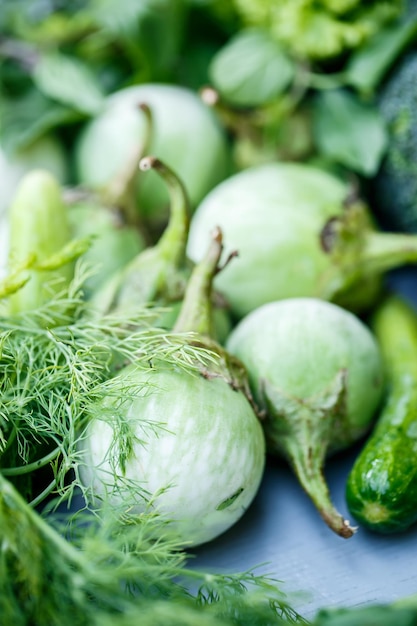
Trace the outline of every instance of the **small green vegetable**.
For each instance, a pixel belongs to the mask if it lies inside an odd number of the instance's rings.
[[[10,232],[9,268],[12,272],[32,257],[33,261],[28,269],[29,277],[28,283],[9,298],[9,313],[15,314],[38,308],[57,292],[66,288],[73,278],[75,254],[70,251],[73,246],[67,212],[63,200],[60,184],[54,176],[45,170],[32,170],[23,177],[19,184],[9,211]]]
[[[98,312],[110,311],[119,313],[133,311],[145,306],[156,306],[161,310],[154,323],[160,327],[171,329],[178,315],[185,290],[193,265],[186,255],[186,247],[188,238],[190,209],[188,197],[183,184],[174,171],[159,159],[152,156],[146,156],[139,161],[140,171],[155,171],[166,185],[170,201],[169,218],[165,229],[157,242],[141,251],[123,267],[112,273],[93,296],[92,303]],[[213,336],[222,343],[230,329],[231,323],[225,307],[214,305],[212,311],[214,323]],[[220,300],[215,293],[212,300]]]
[[[141,251],[123,267],[108,278],[102,289],[97,292],[94,298],[94,304],[101,310],[136,310],[143,305],[156,304],[162,305],[181,300],[183,296],[186,282],[190,274],[191,266],[185,257],[189,220],[189,206],[188,197],[183,184],[171,168],[155,157],[149,156],[140,160],[139,166],[141,171],[156,171],[166,184],[169,193],[170,207],[170,215],[167,225],[157,243]]]
[[[381,397],[383,386],[382,364],[377,343],[368,328],[355,316],[339,306],[313,298],[294,298],[270,303],[258,308],[239,322],[226,343],[227,349],[242,361],[247,369],[255,400],[265,412],[264,427],[270,452],[284,456],[289,462],[302,485],[328,526],[339,535],[345,538],[351,537],[355,530],[333,506],[322,471],[326,455],[349,446],[368,430]]]
[[[359,523],[377,532],[390,533],[405,530],[417,520],[417,465],[416,461],[417,441],[417,319],[415,311],[404,301],[391,295],[377,310],[373,319],[373,328],[381,348],[388,379],[388,392],[380,415],[373,431],[359,455],[348,477],[346,489],[346,497],[349,510]]]

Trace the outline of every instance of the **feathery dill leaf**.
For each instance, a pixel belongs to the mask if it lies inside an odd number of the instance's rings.
[[[167,332],[151,325],[160,311],[143,306],[134,314],[97,316],[83,299],[82,286],[86,276],[78,265],[74,279],[70,285],[36,310],[11,317],[0,317],[0,466],[2,473],[10,478],[28,500],[37,505],[53,492],[64,496],[67,489],[72,489],[73,485],[68,486],[66,478],[69,472],[77,467],[79,438],[87,406],[91,406],[107,395],[118,395],[121,399],[129,394],[129,390],[119,385],[113,375],[123,365],[134,362],[137,367],[148,368],[158,362],[169,363],[192,370],[213,357],[208,350],[200,350],[190,344],[186,336]],[[35,470],[42,470],[45,480],[40,480],[37,472],[36,483],[41,485],[36,494],[34,474]]]
[[[141,514],[130,512],[126,502],[151,495],[138,492],[138,483],[125,485],[128,498],[119,508],[104,499],[98,509],[89,510],[86,504],[74,514],[64,511],[83,490],[79,478],[80,448],[89,410],[108,395],[113,395],[122,405],[125,398],[137,391],[132,381],[123,381],[113,373],[128,363],[135,363],[138,368],[158,367],[167,363],[194,373],[218,357],[208,350],[192,345],[193,333],[168,333],[152,326],[157,310],[144,307],[133,316],[96,316],[82,299],[83,272],[76,272],[76,277],[67,290],[58,293],[38,310],[0,319],[0,612],[2,623],[18,626],[141,626],[184,626],[198,624],[202,626],[278,626],[284,623],[307,623],[291,609],[273,581],[250,572],[223,575],[203,572],[187,567],[186,547],[174,537],[168,523],[150,510]],[[127,424],[120,420],[119,436],[128,451],[133,444]],[[143,423],[143,430],[163,428],[162,423]],[[39,472],[45,470],[49,476],[40,488]],[[45,506],[44,500],[51,495],[56,497]],[[33,507],[41,503],[42,513]]]
[[[109,507],[99,515],[81,511],[64,521],[58,517],[48,522],[29,506],[6,478],[0,474],[0,613],[3,623],[28,626],[127,626],[139,623],[143,626],[184,626],[198,624],[205,626],[277,626],[290,623],[307,624],[287,603],[284,596],[271,579],[248,572],[230,575],[213,574],[187,568],[184,548],[170,534],[167,523],[154,514],[129,516]],[[189,592],[190,582],[200,587],[195,595]]]

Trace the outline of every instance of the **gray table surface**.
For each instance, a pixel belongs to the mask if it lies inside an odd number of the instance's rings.
[[[192,566],[219,572],[243,571],[259,565],[258,572],[267,573],[280,581],[279,587],[287,594],[292,606],[307,618],[312,618],[319,608],[333,606],[353,606],[394,600],[417,591],[417,526],[403,534],[384,536],[372,533],[362,528],[349,540],[340,538],[327,528],[289,469],[275,461],[269,461],[260,490],[252,505],[234,527],[216,540],[195,550]],[[341,512],[349,518],[344,497],[345,480],[357,452],[356,448],[327,462],[326,474],[334,502]]]

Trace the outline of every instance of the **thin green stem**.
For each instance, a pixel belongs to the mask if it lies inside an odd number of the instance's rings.
[[[200,263],[196,265],[189,280],[180,313],[174,326],[174,332],[194,332],[211,337],[211,322],[212,316],[211,301],[212,287],[213,279],[218,270],[218,266],[223,249],[222,238],[222,233],[218,227],[213,231],[211,242],[206,255]]]
[[[165,183],[168,189],[170,200],[170,215],[167,227],[165,229],[156,246],[165,258],[171,259],[176,266],[182,264],[185,258],[189,224],[189,216],[190,212],[188,196],[185,188],[182,182],[171,168],[155,157],[151,156],[147,156],[140,161],[139,167],[142,171],[155,170]]]
[[[327,299],[331,299],[345,306],[347,301],[349,307],[350,296],[370,279],[382,276],[389,271],[405,265],[417,263],[417,236],[399,233],[391,233],[370,231],[365,234],[363,247],[356,255],[351,258],[351,262],[345,266],[341,272],[337,270],[332,280],[328,280],[325,285],[326,290],[320,295]]]
[[[329,528],[342,538],[349,538],[353,536],[356,530],[336,509],[331,499],[328,487],[324,478],[322,468],[313,464],[311,457],[307,460],[295,450],[290,455],[289,460],[300,483],[320,514],[322,518]]]
[[[369,272],[376,272],[380,273],[405,264],[417,262],[417,236],[399,233],[391,233],[369,232],[366,237],[365,242],[365,247],[363,253],[363,266]]]
[[[44,500],[47,496],[51,494],[56,485],[57,484],[56,479],[53,479],[45,489],[34,498],[31,500],[29,504],[34,508]]]
[[[51,451],[51,452],[40,459],[31,463],[26,464],[21,466],[5,468],[1,468],[1,471],[4,476],[17,476],[21,475],[28,474],[47,465],[54,459],[59,455],[61,448],[57,447]]]
[[[26,516],[30,521],[31,525],[35,528],[54,545],[56,545],[58,551],[65,554],[69,558],[71,562],[76,563],[82,559],[78,550],[67,541],[58,533],[32,508],[28,504],[5,477],[0,473],[0,499],[10,508],[11,505]]]

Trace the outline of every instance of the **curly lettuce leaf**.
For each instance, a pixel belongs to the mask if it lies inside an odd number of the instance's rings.
[[[403,6],[402,0],[376,0],[365,4],[357,0],[234,0],[236,10],[247,25],[265,28],[290,51],[302,58],[314,60],[323,60],[338,56],[360,46],[385,25],[397,17],[401,13]]]

